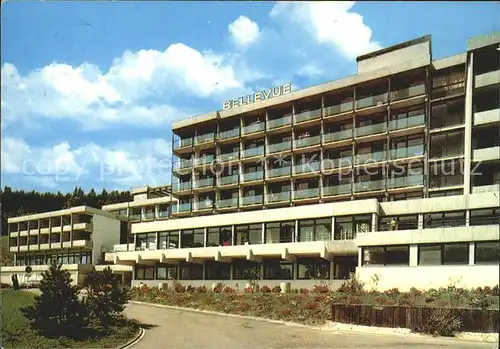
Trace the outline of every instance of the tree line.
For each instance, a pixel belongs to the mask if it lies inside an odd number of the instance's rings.
[[[59,191],[57,193],[19,190],[15,190],[6,186],[2,189],[0,189],[2,221],[2,228],[1,235],[7,235],[7,219],[10,217],[46,212],[85,205],[97,208],[101,208],[104,205],[132,201],[132,196],[130,191],[108,191],[104,188],[99,194],[92,188],[86,194],[81,187],[76,186],[72,193],[63,193]]]

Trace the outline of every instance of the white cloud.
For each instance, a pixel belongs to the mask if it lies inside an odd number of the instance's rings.
[[[323,74],[323,70],[314,65],[310,64],[306,64],[301,68],[297,71],[297,75],[304,77],[315,78]]]
[[[360,14],[350,11],[356,2],[330,1],[321,2],[315,1],[310,2],[277,2],[269,15],[274,18],[282,17],[296,24],[298,28],[304,28],[308,30],[319,43],[332,44],[336,47],[346,56],[350,58],[382,48],[379,43],[372,41],[372,30],[363,22],[363,18]]]
[[[241,15],[234,21],[228,25],[228,31],[235,43],[240,46],[246,46],[254,42],[258,39],[260,33],[258,24],[254,21],[245,16]]]
[[[164,139],[152,139],[117,143],[106,148],[92,143],[82,146],[73,147],[67,142],[62,142],[46,147],[31,147],[22,139],[18,138],[6,137],[2,142],[1,154],[2,158],[2,174],[9,174],[18,176],[29,182],[53,189],[62,183],[72,182],[76,184],[84,180],[90,180],[96,184],[100,182],[116,184],[120,186],[132,186],[148,184],[160,185],[169,181],[171,170],[171,144]]]

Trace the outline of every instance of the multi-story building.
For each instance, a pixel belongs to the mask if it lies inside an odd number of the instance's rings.
[[[14,266],[1,266],[1,279],[2,283],[12,284],[11,275],[16,274],[20,283],[35,282],[41,278],[41,272],[46,269],[50,261],[54,259],[63,264],[63,268],[70,272],[74,283],[81,283],[89,272],[96,269],[95,265],[100,264],[103,258],[102,248],[111,247],[126,239],[128,233],[127,222],[116,218],[113,214],[86,206],[80,206],[68,209],[10,218],[8,219],[9,251],[14,254]],[[121,266],[113,266],[115,272],[131,271],[128,268]],[[32,270],[31,274],[26,272],[26,266],[30,266]]]
[[[500,32],[469,40],[466,52],[442,59],[432,60],[431,37],[424,37],[358,57],[358,74],[290,93],[283,93],[291,87],[285,86],[224,103],[224,109],[174,123],[172,191],[179,201],[172,208],[172,219],[131,225],[137,251],[118,252],[105,256],[110,262],[134,266],[134,283],[156,283],[177,279],[193,284],[212,282],[236,283],[255,278],[270,286],[290,279],[298,287],[311,285],[321,279],[334,283],[355,270],[362,280],[381,288],[439,287],[455,281],[467,287],[498,284],[498,262],[500,187],[500,50]]]

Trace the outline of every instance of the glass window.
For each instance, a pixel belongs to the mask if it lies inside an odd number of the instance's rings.
[[[318,258],[299,258],[297,263],[298,267],[298,279],[330,279],[330,262],[326,260]]]
[[[139,280],[153,280],[154,278],[154,272],[155,268],[153,267],[140,266],[136,266],[136,279]]]
[[[177,266],[173,265],[158,265],[157,268],[157,275],[156,279],[161,280],[176,280],[177,278]]]
[[[234,260],[233,265],[233,280],[249,280],[252,278],[251,275],[257,272],[260,274],[260,264],[256,262],[247,260]]]
[[[498,241],[490,241],[486,242],[475,242],[475,264],[489,263],[498,264],[499,262],[499,250],[500,246]]]
[[[484,209],[470,210],[470,226],[487,225],[493,225],[500,224],[500,209],[496,208],[487,208],[489,209]]]
[[[273,280],[288,280],[293,279],[293,262],[286,261],[279,259],[266,259],[263,264],[264,268],[264,279]]]
[[[443,255],[443,264],[468,264],[469,260],[469,244],[465,243],[458,244],[444,244],[443,247],[444,248]]]
[[[253,224],[251,225],[241,225],[235,227],[235,240],[236,238],[235,245],[256,244],[262,244],[262,224]]]
[[[335,227],[334,240],[351,240],[355,238],[357,233],[367,232],[371,232],[371,215],[358,215],[360,216],[335,217]]]
[[[466,220],[465,215],[465,211],[459,211],[455,212],[450,212],[438,213],[424,214],[424,228],[439,228],[448,227],[465,226],[465,222]]]
[[[181,264],[180,269],[180,279],[183,280],[202,280],[203,278],[203,264],[189,263],[185,264]]]
[[[289,222],[283,222],[265,223],[265,244],[278,243],[282,243],[293,242],[293,238],[295,229],[295,221]]]
[[[404,216],[391,216],[381,217],[379,220],[378,231],[402,230],[410,230],[418,228],[418,215],[406,215]]]
[[[309,220],[303,220],[299,221],[299,241],[303,242],[306,241],[327,241],[331,240],[331,218],[321,218],[323,219]]]
[[[385,260],[384,258],[385,256],[383,247],[367,247],[362,249],[363,255],[362,253],[363,259],[363,265],[383,265],[385,264]]]
[[[214,228],[208,228],[207,233],[207,246],[228,246],[232,245],[232,227],[216,227]]]
[[[422,245],[418,247],[419,249],[419,265],[440,265],[442,264],[442,260],[441,245]]]
[[[168,232],[159,232],[158,248],[163,250],[164,249],[175,249],[179,247],[179,232],[177,231],[172,231]]]
[[[181,248],[203,247],[204,247],[204,230],[203,228],[201,229],[187,230],[183,230],[181,233]]]
[[[409,246],[387,246],[385,249],[385,264],[388,265],[409,265]]]
[[[230,278],[230,264],[213,261],[207,261],[205,264],[205,279],[208,280],[229,280]]]

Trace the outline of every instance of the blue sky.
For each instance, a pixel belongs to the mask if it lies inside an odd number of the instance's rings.
[[[356,73],[355,56],[428,34],[432,35],[433,59],[464,52],[467,38],[500,30],[500,4],[496,2],[292,2],[288,3],[256,2],[12,2],[2,3],[2,184],[24,189],[69,191],[77,184],[86,188],[126,189],[143,184],[158,185],[170,183],[171,139],[170,124],[173,120],[219,109],[222,101],[256,90],[291,81],[295,89],[309,86]]]

